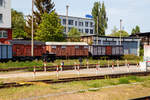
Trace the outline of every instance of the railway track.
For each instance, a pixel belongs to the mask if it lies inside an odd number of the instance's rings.
[[[129,99],[132,100],[150,100],[150,96],[148,96],[146,97],[139,98],[133,99]]]
[[[0,89],[5,88],[17,87],[28,86],[33,85],[31,84],[21,84],[13,82],[14,83],[4,83],[0,84]]]
[[[150,72],[136,72],[132,73],[128,73],[116,74],[111,74],[105,75],[95,76],[81,77],[67,78],[63,78],[55,80],[42,80],[28,81],[24,83],[28,83],[26,84],[21,84],[17,83],[13,82],[15,83],[10,83],[0,84],[0,89],[3,88],[17,87],[28,86],[33,85],[35,83],[42,82],[48,84],[55,84],[64,83],[76,81],[82,81],[93,80],[102,79],[113,78],[117,78],[131,76],[146,76],[150,75]]]

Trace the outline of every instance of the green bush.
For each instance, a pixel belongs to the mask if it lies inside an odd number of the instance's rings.
[[[128,78],[127,77],[123,77],[119,79],[119,84],[129,84],[130,83]]]
[[[144,80],[142,78],[135,76],[130,76],[129,75],[128,80],[139,82],[142,82]]]
[[[89,84],[88,86],[93,88],[97,88],[101,86],[100,83],[91,83],[93,84]]]
[[[123,58],[125,60],[140,60],[140,57],[139,57],[135,55],[129,54],[131,55],[124,55]]]

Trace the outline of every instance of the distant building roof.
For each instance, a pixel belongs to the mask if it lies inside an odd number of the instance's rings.
[[[8,41],[12,44],[18,44],[31,45],[31,41],[29,40],[10,40]],[[44,45],[46,43],[44,42],[38,41],[34,41],[34,45]]]
[[[133,35],[130,36],[133,36],[137,35],[140,36],[149,36],[150,34],[150,32],[147,32],[143,33],[137,33]]]
[[[87,43],[83,42],[46,42],[46,45],[78,45],[80,46],[85,45],[89,45]]]
[[[98,36],[96,35],[97,34],[92,34],[88,35],[83,35],[80,37],[88,37],[93,36],[97,37]],[[99,36],[98,37],[99,37],[112,38],[120,38],[120,37],[108,36]],[[136,37],[132,37],[128,36],[130,37],[122,37],[121,38],[130,39],[134,39],[132,38],[136,39],[140,39]]]

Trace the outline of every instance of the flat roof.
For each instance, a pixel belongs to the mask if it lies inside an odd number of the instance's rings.
[[[81,19],[88,20],[90,20],[95,21],[91,18],[86,18],[80,17],[68,16],[68,17]],[[60,15],[58,16],[67,17],[64,15]]]
[[[77,45],[82,46],[89,45],[87,43],[83,42],[46,42],[46,45]]]

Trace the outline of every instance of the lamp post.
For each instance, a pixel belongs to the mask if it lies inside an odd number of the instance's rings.
[[[69,5],[66,5],[66,35],[68,31],[68,11]]]
[[[97,46],[98,44],[99,39],[98,36],[99,28],[98,30],[99,26],[99,16],[97,16]]]
[[[32,37],[31,42],[31,56],[34,56],[34,43],[33,36],[34,30],[33,27],[34,29],[33,24],[34,20],[33,22],[34,18],[33,12],[34,10],[34,0],[32,0],[32,28],[31,29],[32,35],[31,39]]]
[[[122,25],[122,19],[120,19],[120,46],[121,44],[121,37]]]

